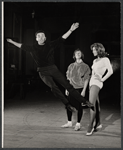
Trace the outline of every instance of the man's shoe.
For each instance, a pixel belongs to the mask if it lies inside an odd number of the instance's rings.
[[[75,112],[77,110],[69,104],[67,104],[65,108],[72,112]]]
[[[71,123],[69,122],[65,124],[60,127],[67,128],[72,127],[72,121]]]
[[[102,124],[101,124],[97,126],[96,129],[101,129],[102,128]]]
[[[88,101],[85,102],[81,104],[83,105],[81,106],[85,107],[86,106],[90,108],[94,107],[95,106]]]
[[[101,124],[96,127],[95,125],[94,129],[94,132],[96,132],[100,129],[102,128],[102,124]]]

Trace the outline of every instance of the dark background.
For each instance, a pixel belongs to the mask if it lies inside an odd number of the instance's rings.
[[[105,102],[109,104],[119,105],[120,103],[120,41],[121,31],[120,27],[121,23],[120,17],[121,9],[120,2],[68,2],[5,2],[4,5],[4,86],[5,88],[4,92],[5,100],[12,98],[19,92],[20,98],[24,99],[29,92],[36,90],[47,91],[51,91],[40,79],[36,70],[36,66],[34,62],[29,53],[25,53],[25,52],[6,42],[6,38],[11,38],[16,41],[21,43],[25,43],[32,46],[35,42],[35,33],[38,29],[42,29],[46,31],[46,35],[49,40],[53,40],[57,38],[62,35],[69,30],[70,26],[75,22],[79,22],[80,24],[79,28],[74,32],[72,34],[59,49],[56,50],[55,54],[55,58],[56,64],[65,76],[68,65],[74,61],[72,57],[73,56],[73,52],[76,48],[80,48],[84,52],[85,56],[84,61],[91,67],[94,58],[90,49],[90,45],[96,42],[99,42],[103,44],[109,54],[109,58],[114,65],[115,70],[113,75],[104,83],[104,87],[101,91],[100,95],[100,99]],[[63,90],[61,86],[61,90]]]

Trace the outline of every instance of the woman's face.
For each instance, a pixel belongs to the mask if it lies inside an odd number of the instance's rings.
[[[92,50],[93,55],[96,56],[98,55],[97,50],[96,51],[95,47],[93,47]]]
[[[75,53],[75,57],[76,59],[80,59],[82,55],[81,52],[82,51],[76,51]]]

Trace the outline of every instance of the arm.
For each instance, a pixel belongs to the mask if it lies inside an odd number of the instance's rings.
[[[66,74],[67,80],[70,81],[70,75],[71,63],[68,67]],[[69,94],[70,93],[66,90],[68,89],[65,90],[65,95],[68,96]]]
[[[19,43],[18,43],[10,39],[7,39],[7,43],[8,42],[14,45],[19,48],[21,48],[21,45],[23,44]]]
[[[79,23],[73,23],[71,27],[62,37],[63,39],[67,39],[73,31],[77,29],[79,27]]]
[[[67,80],[71,81],[70,80],[71,74],[71,71],[73,67],[73,63],[71,63],[68,67],[66,73]]]
[[[78,28],[79,24],[80,23],[73,23],[70,29],[71,30],[67,30],[69,31],[67,32],[61,37],[55,40],[50,42],[50,46],[54,48],[57,48],[55,47],[60,46],[60,43],[64,41],[64,40],[68,38],[73,31]],[[53,50],[53,49],[52,48],[52,50]]]
[[[86,79],[84,83],[84,87],[81,93],[82,96],[85,97],[86,90],[88,85],[89,79]]]
[[[107,68],[107,72],[106,75],[100,80],[103,82],[109,78],[113,73],[113,71],[112,67],[110,63],[110,60],[108,58],[104,60],[106,61],[104,62]]]
[[[83,76],[84,81],[84,85],[83,89],[81,93],[82,96],[85,97],[86,90],[89,82],[90,78],[91,71],[89,66],[86,64],[85,64],[85,69],[84,69],[84,67],[81,69],[85,70],[85,71],[84,72],[84,78]]]

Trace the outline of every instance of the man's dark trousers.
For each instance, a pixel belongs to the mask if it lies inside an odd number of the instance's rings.
[[[64,76],[58,69],[56,65],[52,65],[52,66],[37,68],[37,70],[39,73],[39,75],[42,80],[45,84],[51,88],[51,90],[55,96],[59,99],[66,105],[68,103],[69,103],[67,99],[64,95],[60,90],[56,84],[55,84],[54,80],[58,82],[60,84],[66,89],[67,89],[70,95],[75,98],[78,102],[82,103],[86,101],[86,99],[80,95],[80,93],[75,90],[72,85],[70,85],[68,81]]]

